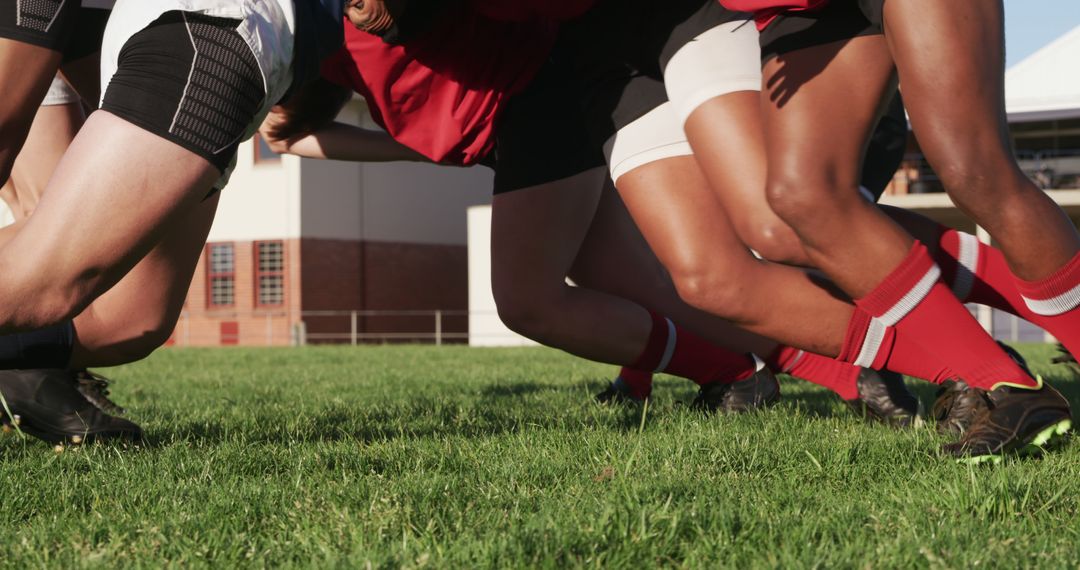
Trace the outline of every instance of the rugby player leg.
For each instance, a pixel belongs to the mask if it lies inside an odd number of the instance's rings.
[[[759,355],[773,373],[785,373],[823,386],[835,392],[844,400],[852,401],[860,397],[858,386],[860,371],[853,366],[825,357],[784,346],[736,327],[728,321],[689,306],[680,297],[667,271],[652,252],[614,189],[609,187],[605,191],[599,208],[569,275],[576,284],[626,298],[666,315],[713,344],[737,352]],[[621,381],[632,386],[636,382],[647,385],[651,382],[651,371],[635,371],[624,367],[618,375]]]
[[[55,102],[45,101],[38,109],[21,151],[15,160],[11,173],[11,181],[19,202],[19,207],[22,217],[28,217],[34,210],[51,176],[64,153],[85,120],[85,115],[80,100],[63,99]],[[0,237],[1,244],[4,238]]]
[[[188,215],[200,204],[221,174],[206,158],[103,110],[92,114],[61,161],[35,211],[18,234],[0,249],[0,267],[5,268],[0,283],[0,330],[7,332],[25,331],[53,325],[76,316],[95,299],[114,285]]]
[[[1015,283],[1031,311],[1029,318],[1052,333],[1075,353],[1080,349],[1080,258],[1080,236],[1064,212],[1023,174],[1012,154],[1005,117],[1004,92],[1004,38],[1003,7],[1000,1],[966,0],[944,4],[921,0],[890,0],[884,4],[884,20],[890,49],[896,61],[912,123],[923,151],[955,203],[994,237],[1015,276]]]
[[[868,315],[885,327],[895,327],[897,337],[908,335],[922,344],[940,365],[988,387],[1002,381],[1030,384],[1035,382],[999,348],[943,284],[929,285],[941,273],[923,246],[913,246],[914,239],[879,209],[858,195],[859,171],[865,141],[876,121],[883,96],[890,92],[893,65],[883,38],[878,34],[799,49],[770,59],[764,66],[766,151],[769,158],[767,196],[772,209],[797,232],[812,262],[850,295]],[[849,351],[861,353],[867,362],[877,352],[855,333]],[[903,299],[905,310],[890,311]],[[809,69],[817,70],[812,77],[799,76]],[[921,376],[932,381],[947,379]],[[877,334],[869,338],[876,345]]]
[[[12,167],[24,143],[40,104],[46,93],[60,63],[61,55],[58,51],[7,38],[0,38],[0,70],[5,70],[4,96],[0,100],[0,182],[6,182],[10,176]]]
[[[629,301],[595,291],[571,286],[565,281],[596,210],[603,185],[603,169],[595,168],[566,179],[495,195],[492,208],[492,286],[500,317],[511,329],[539,342],[591,360],[620,364],[632,363],[646,343],[650,326],[650,317],[647,310]]]
[[[884,362],[887,368],[899,371],[911,360],[931,362],[944,373],[937,376],[913,375],[935,381],[961,377],[969,386],[990,391],[997,413],[979,416],[960,442],[946,450],[955,455],[995,455],[1044,437],[1050,440],[1069,420],[1068,404],[1051,388],[1045,385],[998,347],[939,279],[940,270],[925,248],[878,210],[856,196],[857,175],[863,147],[892,74],[892,61],[882,36],[867,36],[800,49],[769,60],[764,67],[766,143],[770,159],[767,197],[775,212],[795,229],[814,264],[857,300],[858,311],[849,328],[847,354],[856,354],[855,363]],[[901,340],[922,347],[921,353],[881,353],[890,342],[898,346]],[[1008,415],[1017,406],[1026,411],[1021,415]],[[994,423],[1011,429],[994,431]],[[864,89],[851,90],[856,83]]]
[[[730,60],[746,41],[736,34],[752,33],[752,29],[744,27],[729,35],[710,34],[688,44],[675,55],[667,70],[667,87],[677,112],[686,117],[684,126],[689,143],[699,156],[714,156],[733,151],[731,140],[748,141],[751,146],[762,147],[763,126],[754,101],[737,107],[718,97],[712,97],[696,107],[690,94],[720,93],[737,85],[749,72]],[[942,270],[942,280],[961,301],[988,305],[1034,321],[1038,319],[1023,301],[999,251],[972,236],[944,226],[920,214],[893,207],[878,205],[886,214],[926,246]],[[739,237],[760,256],[771,261],[809,267],[811,263],[795,231],[769,207],[762,184],[727,185],[728,165],[721,161],[701,160],[699,164],[714,187],[725,187],[729,190],[718,194],[728,212],[738,212],[731,218]],[[901,161],[907,137],[906,119],[902,105],[897,95],[874,131],[863,162],[860,191],[869,191],[868,197],[882,194]],[[756,67],[757,41],[754,33],[753,62]],[[751,162],[759,155],[744,152],[744,159]],[[756,168],[746,170],[747,177],[763,170]]]
[[[628,299],[666,315],[708,340],[736,351],[768,356],[777,347],[775,342],[735,327],[729,322],[689,306],[680,298],[668,273],[648,247],[609,179],[601,198],[599,207],[575,259],[569,275],[575,284]]]
[[[73,320],[77,333],[69,366],[75,369],[116,365],[136,361],[146,357],[170,338],[184,304],[193,275],[215,215],[219,194],[215,194],[199,204],[182,219],[173,225],[174,229],[144,257],[114,286],[97,298]]]

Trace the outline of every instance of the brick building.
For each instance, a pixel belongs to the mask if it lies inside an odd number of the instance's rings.
[[[484,168],[461,169],[414,163],[361,164],[310,160],[275,155],[257,139],[241,146],[236,172],[222,196],[217,215],[171,343],[182,346],[233,345],[286,345],[304,342],[348,342],[353,336],[371,340],[422,338],[412,333],[432,334],[435,328],[433,311],[444,311],[441,327],[444,333],[465,334],[467,302],[466,208],[491,201],[491,172]],[[345,111],[345,118],[359,123],[367,112],[356,101]],[[418,314],[370,315],[372,311],[412,311]]]

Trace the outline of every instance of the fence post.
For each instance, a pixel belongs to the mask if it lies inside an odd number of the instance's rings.
[[[350,338],[352,346],[357,346],[358,342],[358,316],[357,311],[354,310],[350,312]]]
[[[442,310],[435,310],[435,336],[436,346],[442,346]]]
[[[184,314],[183,333],[183,346],[187,347],[191,345],[190,332],[190,326],[189,315],[186,311]]]
[[[307,339],[306,324],[302,319],[294,325],[293,330],[294,337],[293,341],[295,346],[307,346]]]

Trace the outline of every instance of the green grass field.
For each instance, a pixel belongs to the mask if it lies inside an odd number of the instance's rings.
[[[896,431],[855,420],[830,394],[810,385],[785,380],[785,403],[762,414],[705,417],[682,406],[694,394],[689,383],[664,377],[643,420],[641,410],[597,407],[590,398],[614,370],[550,350],[411,347],[166,350],[139,364],[107,371],[116,381],[114,395],[148,431],[149,443],[134,451],[99,445],[56,453],[50,446],[9,433],[0,443],[0,565],[15,568],[210,566],[381,567],[812,567],[1078,567],[1080,558],[1080,443],[1039,460],[1011,460],[997,466],[965,467],[937,456],[940,440],[931,429]],[[1049,346],[1024,347],[1034,366],[1080,403],[1080,385],[1048,364]]]

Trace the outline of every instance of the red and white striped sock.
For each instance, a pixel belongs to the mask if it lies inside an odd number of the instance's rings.
[[[883,368],[937,382],[957,376],[976,388],[991,389],[1001,384],[1035,387],[1037,383],[1007,355],[1000,348],[952,293],[939,280],[941,271],[931,258],[923,244],[915,242],[904,261],[874,290],[863,298],[856,301],[857,306],[840,359],[864,367],[879,369]]]
[[[752,355],[735,352],[716,346],[659,314],[650,311],[652,318],[652,327],[646,346],[636,361],[629,366],[636,370],[648,370],[667,373],[689,379],[700,385],[716,382],[730,383],[748,378],[763,366]]]
[[[1047,330],[1063,343],[1074,356],[1080,355],[1080,287],[1080,252],[1063,267],[1045,279],[1037,281],[1025,281],[1014,277],[1014,282],[1024,301],[1024,306],[1030,313],[1028,319]]]
[[[961,301],[985,305],[1016,315],[1049,331],[1074,354],[1080,354],[1080,314],[1075,310],[1080,302],[1080,254],[1048,278],[1040,281],[1030,282],[1018,279],[1011,271],[1003,254],[999,249],[980,242],[973,235],[942,227],[937,260],[942,269],[942,278]]]
[[[1027,318],[1034,315],[1027,308],[1014,282],[1014,278],[1001,251],[980,241],[973,235],[942,226],[938,244],[938,250],[934,258],[942,271],[942,280],[961,302],[981,304]]]

